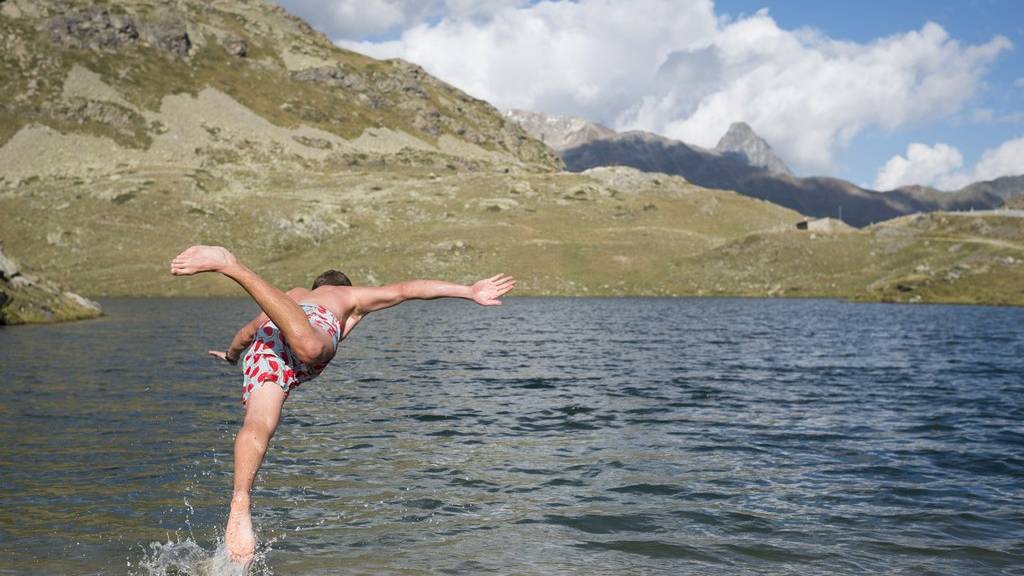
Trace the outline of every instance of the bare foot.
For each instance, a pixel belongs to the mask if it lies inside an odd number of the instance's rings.
[[[171,261],[171,274],[176,275],[191,275],[204,272],[220,271],[227,267],[237,263],[233,254],[223,247],[217,246],[191,246]]]
[[[248,497],[241,497],[237,496],[232,499],[231,508],[228,519],[225,536],[225,543],[232,562],[243,564],[252,560],[255,551],[256,541],[252,526]]]

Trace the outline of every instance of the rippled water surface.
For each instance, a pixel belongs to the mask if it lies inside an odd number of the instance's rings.
[[[827,301],[658,299],[516,299],[490,310],[462,301],[410,303],[365,320],[324,375],[293,393],[254,494],[254,518],[263,549],[256,573],[289,574],[1024,574],[1024,310],[973,307],[857,305]],[[108,300],[105,319],[67,325],[0,329],[0,378],[6,388],[0,408],[0,574],[213,573],[222,558],[216,551],[230,493],[231,443],[241,417],[239,373],[203,355],[209,347],[222,347],[256,309],[246,300]]]

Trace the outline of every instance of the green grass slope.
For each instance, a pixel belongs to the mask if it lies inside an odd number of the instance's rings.
[[[800,214],[731,192],[702,189],[677,178],[618,168],[599,169],[583,174],[514,174],[393,168],[340,174],[283,174],[239,195],[227,187],[135,173],[93,182],[90,186],[60,181],[37,181],[0,198],[0,210],[15,216],[3,224],[11,251],[31,255],[31,264],[52,270],[51,277],[91,295],[238,295],[232,283],[212,278],[182,279],[168,275],[167,261],[190,243],[223,243],[278,285],[304,285],[325,268],[341,268],[360,284],[377,284],[414,277],[432,277],[463,281],[503,271],[520,277],[519,294],[594,295],[666,295],[817,296],[886,301],[1024,304],[1024,245],[1020,217],[937,213],[893,221],[867,229],[824,233],[795,230]]]
[[[731,192],[699,188],[679,178],[614,167],[564,174],[555,155],[491,108],[401,61],[381,62],[340,49],[279,8],[257,1],[100,2],[0,1],[0,225],[0,238],[27,269],[91,296],[238,295],[238,287],[217,277],[171,278],[167,262],[180,250],[194,243],[224,244],[277,285],[305,285],[324,268],[341,268],[360,284],[379,284],[417,276],[466,282],[501,271],[520,278],[517,294],[821,296],[871,300],[1024,304],[1021,219],[1005,215],[933,215],[901,219],[864,229],[824,233],[794,230],[800,213]]]
[[[377,283],[421,276],[468,280],[503,270],[521,277],[521,294],[679,294],[674,281],[686,275],[680,262],[753,230],[783,229],[801,217],[794,212],[729,192],[700,189],[677,178],[643,174],[627,169],[603,169],[590,174],[513,174],[392,168],[343,174],[280,174],[239,195],[227,187],[198,186],[189,178],[176,179],[135,173],[95,181],[88,186],[64,179],[23,184],[16,194],[0,195],[0,210],[15,215],[3,227],[10,249],[33,256],[33,263],[49,266],[54,277],[92,295],[233,294],[237,289],[225,283],[176,279],[167,274],[167,261],[190,243],[217,243],[229,246],[272,280],[282,284],[304,284],[326,267],[342,268],[360,283]]]

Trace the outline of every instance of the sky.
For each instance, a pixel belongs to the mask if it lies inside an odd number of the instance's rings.
[[[974,181],[1024,173],[1024,0],[868,0],[826,2],[805,0],[377,0],[277,0],[341,46],[379,58],[399,57],[420,65],[439,78],[504,110],[514,108],[587,118],[618,130],[641,129],[712,148],[733,121],[747,121],[797,174],[835,176],[882,191],[913,183],[951,191]]]

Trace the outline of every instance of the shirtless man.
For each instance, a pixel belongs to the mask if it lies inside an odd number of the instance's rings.
[[[232,279],[251,295],[263,312],[239,330],[226,351],[209,351],[212,355],[235,365],[248,348],[244,359],[243,402],[246,406],[243,424],[235,440],[233,494],[225,535],[226,546],[233,562],[244,563],[252,558],[256,543],[250,516],[251,489],[256,474],[262,463],[270,440],[278,425],[283,403],[292,388],[317,376],[334,356],[338,345],[367,314],[399,304],[407,300],[452,297],[470,299],[484,306],[501,305],[499,298],[514,288],[515,279],[500,274],[468,286],[433,280],[415,280],[379,287],[351,287],[345,275],[332,271],[321,276],[311,290],[296,287],[284,293],[242,265],[226,248],[213,246],[194,246],[179,254],[171,263],[171,274],[190,275],[205,272],[218,272]]]

